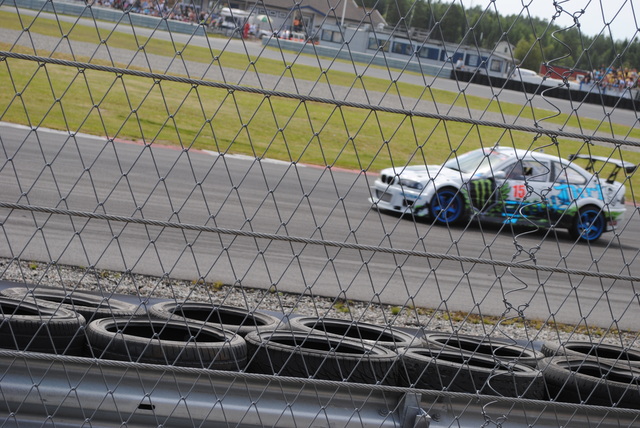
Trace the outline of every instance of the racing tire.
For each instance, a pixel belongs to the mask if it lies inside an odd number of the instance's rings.
[[[537,367],[542,371],[550,399],[555,401],[611,407],[640,408],[640,371],[634,371],[622,366],[571,356],[561,356],[542,359]]]
[[[465,201],[459,190],[451,187],[445,187],[447,188],[438,189],[429,204],[429,211],[432,218],[437,224],[446,225],[451,225],[460,223],[465,218]]]
[[[201,368],[217,370],[239,371],[245,368],[247,356],[246,343],[241,336],[225,332],[207,325],[170,320],[154,320],[139,318],[102,318],[89,323],[86,330],[91,357],[131,362]]]
[[[543,343],[541,350],[545,357],[565,356],[576,357],[582,357],[583,360],[588,359],[603,362],[610,365],[614,364],[632,369],[640,369],[640,351],[611,344],[599,343],[595,343],[587,341],[569,341],[562,343],[548,341]]]
[[[138,306],[112,297],[109,298],[90,293],[79,291],[67,291],[63,289],[44,287],[29,288],[23,287],[13,287],[0,290],[0,294],[13,299],[34,303],[45,301],[81,314],[88,323],[95,319],[110,317],[130,317],[144,314],[145,311]]]
[[[397,329],[389,327],[383,327],[376,325],[367,323],[331,318],[301,317],[296,317],[289,320],[289,326],[292,330],[318,334],[324,334],[340,338],[349,338],[357,341],[363,344],[376,345],[394,350],[401,347],[422,346],[423,344],[422,340],[413,335]]]
[[[401,386],[422,389],[480,394],[516,398],[541,399],[545,394],[544,380],[540,371],[529,366],[517,363],[508,363],[481,355],[471,355],[463,352],[450,350],[432,351],[427,348],[405,348],[398,350],[401,361],[401,366],[399,376]]]
[[[579,239],[586,242],[596,242],[606,230],[606,221],[601,209],[595,206],[587,206],[579,209],[578,213],[574,219],[573,223],[569,229],[569,234],[571,238],[575,240]]]
[[[149,309],[150,315],[155,318],[185,322],[204,323],[217,328],[244,336],[252,331],[269,331],[276,330],[282,323],[280,319],[271,315],[255,311],[251,311],[235,307],[196,302],[187,302],[167,301],[154,304]]]
[[[493,338],[468,335],[452,335],[440,333],[426,333],[423,338],[426,346],[432,351],[449,350],[476,355],[487,356],[508,363],[512,362],[526,365],[533,368],[537,367],[538,361],[546,356],[543,353],[530,347],[521,346],[507,340]]]
[[[39,302],[21,301],[2,296],[0,300],[0,347],[5,349],[77,356],[82,355],[85,342],[85,320],[82,315],[64,308]]]
[[[397,365],[397,353],[387,348],[374,345],[367,345],[349,338],[338,338],[326,335],[292,331],[274,331],[270,332],[250,332],[245,338],[247,343],[249,358],[246,371],[253,373],[281,376],[372,384],[392,385],[396,383]]]

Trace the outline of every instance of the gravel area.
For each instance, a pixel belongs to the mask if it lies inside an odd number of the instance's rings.
[[[454,313],[426,308],[413,308],[382,305],[370,302],[347,301],[315,296],[283,293],[274,289],[266,290],[227,285],[220,283],[203,283],[127,273],[7,259],[0,259],[0,288],[24,284],[63,288],[71,291],[86,291],[114,297],[147,306],[161,300],[174,299],[180,301],[192,301],[207,302],[266,312],[285,317],[302,315],[346,319],[380,325],[388,325],[419,333],[432,331],[473,335],[514,340],[522,344],[530,342],[537,346],[546,341],[586,340],[632,347],[640,349],[640,342],[637,332],[620,331],[595,327],[588,330],[583,326],[546,324],[537,320],[523,320],[510,314],[504,317],[481,317],[458,312]]]

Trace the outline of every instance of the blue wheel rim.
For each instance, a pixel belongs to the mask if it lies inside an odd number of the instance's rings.
[[[605,224],[604,218],[598,210],[589,209],[579,212],[577,230],[582,240],[591,241],[600,237],[604,230]]]
[[[437,192],[432,201],[431,210],[434,217],[439,223],[449,223],[454,222],[459,219],[463,211],[462,201],[457,192],[450,190],[443,190]]]

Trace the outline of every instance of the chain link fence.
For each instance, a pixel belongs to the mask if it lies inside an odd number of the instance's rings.
[[[639,153],[637,66],[640,62],[633,2],[538,2],[390,0],[185,2],[0,0],[0,385],[2,426],[150,426],[585,427],[636,427],[640,413],[637,267],[640,227],[635,194]]]

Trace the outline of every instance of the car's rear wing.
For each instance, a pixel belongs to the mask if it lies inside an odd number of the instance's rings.
[[[578,159],[585,159],[589,161],[585,169],[590,172],[595,174],[597,172],[595,168],[596,162],[608,163],[614,165],[614,167],[606,181],[609,183],[613,183],[615,181],[616,177],[620,170],[624,170],[627,175],[633,174],[638,166],[634,164],[620,160],[601,156],[596,156],[584,154],[573,154],[568,157],[569,162]]]

